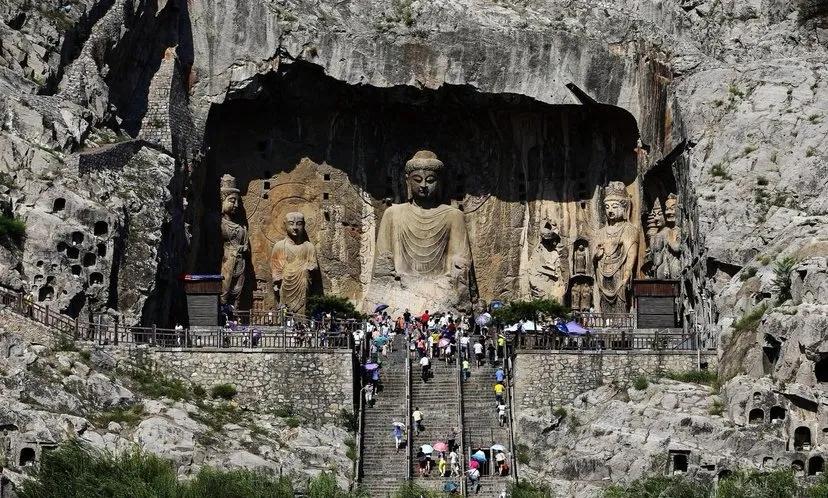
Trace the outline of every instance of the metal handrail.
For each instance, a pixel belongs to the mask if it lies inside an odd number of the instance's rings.
[[[98,322],[86,322],[62,314],[45,305],[35,303],[22,293],[0,288],[0,302],[16,313],[52,328],[63,334],[71,335],[72,339],[98,342],[102,344],[141,344],[150,346],[180,348],[247,348],[298,349],[306,348],[319,349],[350,349],[352,345],[351,329],[364,324],[353,321],[337,321],[348,326],[335,333],[317,329],[310,331],[292,328],[289,334],[287,326],[281,326],[260,330],[249,326],[239,327],[207,327],[196,330],[188,329],[180,330],[156,327],[127,326],[120,324],[116,316],[114,323],[101,323],[102,315],[97,316]]]
[[[462,361],[461,354],[456,354],[456,370],[455,379],[457,384],[458,402],[458,430],[460,442],[461,453],[458,457],[460,461],[460,480],[461,496],[468,496],[465,474],[465,430],[463,420],[464,411],[463,392],[463,380]]]
[[[526,332],[514,335],[511,338],[517,351],[538,350],[555,350],[571,352],[586,351],[624,351],[628,350],[647,351],[669,350],[696,351],[694,341],[696,333],[672,332],[664,332],[644,333],[631,330],[623,330],[613,332],[604,332],[578,337],[569,337],[553,333],[540,333]]]
[[[359,386],[358,417],[356,440],[356,457],[353,470],[355,482],[359,483],[362,479],[363,440],[364,435],[365,413],[364,391],[365,377],[362,372],[362,365],[366,363],[369,349],[368,346],[370,343],[369,338],[365,337],[360,345],[359,350],[355,350],[354,354],[357,360],[359,375],[359,380],[357,384]]]
[[[412,410],[412,383],[411,360],[411,353],[407,343],[405,348],[406,354],[406,412],[404,420],[406,420],[406,480],[411,481],[413,477],[412,466],[413,425]]]
[[[504,367],[507,384],[506,395],[507,393],[507,403],[509,411],[509,417],[508,426],[510,445],[510,457],[512,472],[512,476],[516,485],[518,483],[518,464],[516,456],[517,452],[514,434],[514,398],[513,390],[514,388],[512,380],[513,376],[512,362],[513,356],[508,350],[504,358]],[[507,344],[506,349],[510,346]]]

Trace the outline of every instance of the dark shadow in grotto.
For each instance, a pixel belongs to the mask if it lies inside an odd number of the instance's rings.
[[[811,432],[808,427],[800,426],[795,429],[794,434],[794,441],[793,447],[795,451],[802,451],[811,448]]]
[[[817,381],[821,383],[828,382],[828,354],[821,354],[820,359],[816,362],[814,366],[814,370],[815,376]]]
[[[405,201],[404,164],[418,149],[432,149],[446,165],[443,189],[445,200],[475,199],[479,204],[489,196],[514,203],[542,200],[591,204],[597,193],[595,188],[615,179],[631,185],[637,175],[636,143],[640,132],[636,120],[626,109],[608,105],[550,105],[521,95],[482,93],[470,86],[444,85],[436,90],[402,86],[382,88],[365,85],[350,85],[327,76],[318,66],[300,62],[285,65],[276,73],[260,77],[260,90],[252,100],[236,99],[211,107],[205,140],[210,150],[205,160],[203,187],[196,192],[190,204],[206,211],[197,214],[193,244],[198,250],[191,272],[214,272],[219,268],[221,245],[200,243],[209,239],[206,228],[219,209],[219,177],[226,172],[234,176],[244,196],[252,180],[265,180],[280,172],[291,171],[305,157],[318,164],[325,163],[345,173],[352,184],[366,191],[375,210],[381,211],[387,203]],[[362,212],[343,212],[343,223],[359,226]],[[468,213],[476,206],[463,205]],[[673,185],[665,180],[665,190]]]
[[[766,469],[771,468],[774,466],[774,459],[771,457],[764,457],[763,460],[762,464],[762,468]]]
[[[749,411],[749,423],[754,424],[761,424],[764,420],[764,411],[759,408],[755,408]]]
[[[49,285],[45,285],[39,289],[38,294],[38,301],[42,302],[43,301],[50,300],[54,298],[54,288]]]
[[[770,334],[764,334],[764,345],[762,349],[763,354],[762,358],[763,370],[764,374],[768,375],[772,373],[779,358],[782,343]]]
[[[98,236],[102,236],[107,234],[109,229],[108,228],[108,223],[105,221],[97,221],[94,225],[94,235]]]
[[[29,447],[25,447],[21,449],[19,457],[19,466],[22,467],[32,465],[34,465],[36,460],[36,453],[34,448]]]
[[[75,294],[70,300],[65,308],[61,310],[61,313],[69,316],[73,318],[77,318],[86,303],[87,299],[86,294],[82,292]]]
[[[66,201],[65,198],[59,198],[61,197],[54,199],[53,205],[52,212],[59,212],[64,210],[66,205]]]
[[[803,476],[805,467],[804,463],[800,460],[794,460],[791,464],[791,468],[796,476]]]
[[[808,462],[808,475],[812,476],[817,475],[821,475],[824,471],[824,460],[822,456],[817,455],[810,458]]]
[[[719,471],[717,476],[719,480],[723,480],[728,478],[731,476],[732,472],[728,469],[723,469]]]
[[[66,253],[68,258],[73,259],[78,259],[80,254],[80,252],[78,248],[73,246],[69,246],[71,247],[68,247]]]
[[[784,407],[778,406],[772,406],[770,410],[770,422],[773,423],[778,420],[780,421],[784,420],[786,416],[786,411]]]
[[[686,450],[670,450],[670,458],[671,474],[682,474],[687,473],[689,460],[689,456],[690,452]]]

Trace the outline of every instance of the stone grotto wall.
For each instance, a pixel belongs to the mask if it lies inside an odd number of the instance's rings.
[[[331,352],[308,351],[276,352],[205,351],[155,350],[148,353],[150,359],[158,370],[165,375],[189,381],[208,389],[217,384],[232,384],[239,390],[236,399],[239,403],[254,406],[256,410],[266,412],[290,406],[298,414],[317,421],[339,418],[342,408],[352,412],[353,400],[353,372],[351,351]]]
[[[699,358],[695,351],[681,352],[637,351],[633,353],[620,351],[563,353],[551,352],[522,352],[516,356],[514,368],[514,403],[516,414],[526,409],[546,407],[568,403],[582,393],[606,384],[628,385],[637,376],[662,375],[667,372],[682,372],[696,370]],[[701,352],[701,364],[707,363],[708,370],[716,371],[718,362],[715,352]]]

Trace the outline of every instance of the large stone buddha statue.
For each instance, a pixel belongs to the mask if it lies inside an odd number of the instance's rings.
[[[365,300],[366,310],[380,303],[388,304],[392,314],[400,313],[407,308],[415,312],[430,311],[445,311],[468,307],[474,299],[474,289],[471,251],[463,211],[441,202],[439,198],[441,174],[445,166],[432,151],[419,151],[404,165],[409,202],[391,206],[384,213],[378,230],[372,279]]]
[[[305,227],[305,219],[303,214],[298,212],[291,212],[286,215],[285,222],[286,237],[275,243],[271,253],[270,263],[274,288],[277,303],[286,307],[290,312],[304,314],[306,310],[307,300],[309,295],[315,286],[314,281],[319,271],[319,266],[315,246],[308,239]]]
[[[630,204],[631,200],[622,182],[612,181],[605,189],[604,207],[606,215],[606,224],[597,231],[594,238],[596,242],[594,256],[596,285],[599,295],[599,311],[603,313],[624,313],[628,311],[627,299],[628,289],[636,267],[640,234],[638,227],[628,221]]]

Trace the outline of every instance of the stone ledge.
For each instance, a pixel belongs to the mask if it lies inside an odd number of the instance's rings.
[[[291,348],[287,349],[283,348],[210,348],[206,347],[200,348],[154,348],[150,347],[148,352],[159,353],[212,353],[245,354],[266,353],[270,354],[275,353],[299,353],[306,354],[310,353],[317,354],[352,354],[351,349],[328,349],[298,348]]]
[[[690,350],[603,350],[599,351],[595,350],[521,350],[516,353],[516,356],[527,355],[560,355],[583,356],[662,356],[669,355],[694,356],[698,355],[705,356],[717,356],[717,350],[704,350],[702,351]]]

